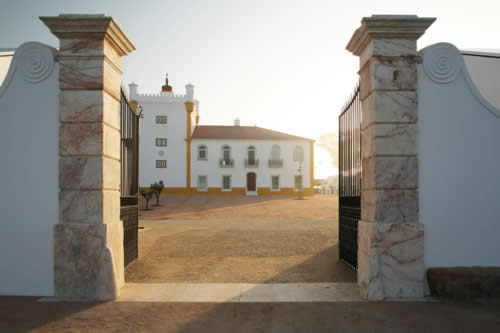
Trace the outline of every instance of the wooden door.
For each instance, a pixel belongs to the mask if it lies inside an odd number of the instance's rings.
[[[247,176],[247,191],[255,191],[256,189],[256,174],[254,173],[248,173]]]

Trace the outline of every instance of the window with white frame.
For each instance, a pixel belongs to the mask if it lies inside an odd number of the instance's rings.
[[[248,161],[248,165],[254,165],[256,164],[256,160],[255,158],[256,154],[256,150],[254,146],[249,146],[248,149],[247,153]]]
[[[293,153],[294,159],[294,161],[304,161],[304,150],[302,146],[296,146],[294,149],[294,155]]]
[[[199,145],[201,146],[198,146],[198,159],[201,160],[207,160],[208,152],[207,146],[203,145]]]
[[[302,176],[300,175],[296,175],[295,177],[294,186],[295,190],[301,190],[303,185],[303,183]]]
[[[156,160],[156,168],[167,168],[167,161],[165,160]]]
[[[167,145],[167,138],[156,138],[156,146],[159,147],[166,147]]]
[[[157,115],[156,118],[156,123],[159,124],[166,124],[167,122],[167,116],[165,115]]]
[[[280,188],[279,180],[279,176],[277,175],[273,175],[275,176],[271,176],[271,189],[274,190],[279,190]]]
[[[197,189],[200,191],[207,191],[208,189],[208,182],[207,180],[208,176],[206,175],[198,175],[198,180]]]
[[[274,145],[271,150],[271,160],[276,161],[280,160],[280,147],[276,145]]]
[[[229,164],[231,159],[231,150],[230,146],[226,145],[225,144],[222,148],[223,152],[223,160],[227,163],[225,164]]]
[[[231,190],[231,176],[229,175],[223,175],[222,178],[222,190]]]

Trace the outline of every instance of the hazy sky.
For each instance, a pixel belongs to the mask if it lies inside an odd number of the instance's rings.
[[[195,96],[200,102],[201,124],[231,125],[234,118],[239,117],[242,125],[255,125],[315,139],[321,134],[337,129],[339,109],[350,93],[357,79],[358,59],[344,48],[363,17],[375,14],[413,14],[436,17],[437,20],[419,41],[419,48],[438,42],[450,42],[461,48],[477,48],[500,49],[499,17],[500,0],[482,1],[426,1],[348,1],[320,0],[294,1],[255,0],[157,1],[120,1],[0,0],[0,48],[17,47],[25,41],[34,40],[58,47],[58,42],[37,17],[43,15],[57,15],[61,13],[102,13],[113,16],[138,50],[123,59],[124,83],[137,82],[141,92],[157,93],[164,82],[165,72],[169,73],[170,82],[176,93],[184,93],[184,85],[190,82],[195,85]]]

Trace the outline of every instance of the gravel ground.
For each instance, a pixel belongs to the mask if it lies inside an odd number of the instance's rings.
[[[303,201],[291,196],[265,196],[249,197],[238,195],[204,195],[162,195],[160,201],[161,206],[153,206],[155,199],[150,200],[151,211],[142,210],[146,204],[141,196],[139,200],[141,209],[138,216],[142,220],[182,220],[229,219],[233,220],[264,219],[336,219],[338,214],[338,197],[333,195],[317,195],[306,197]]]
[[[162,195],[162,206],[156,207],[151,211],[141,211],[140,224],[144,229],[139,234],[139,260],[129,266],[126,271],[126,282],[213,282],[222,283],[323,282],[354,282],[357,275],[338,260],[338,241],[337,196],[319,195],[300,200],[293,197],[251,197],[220,195]]]
[[[337,222],[326,220],[269,220],[247,221],[208,220],[204,221],[183,220],[185,221],[144,221],[140,223],[145,229],[139,233],[139,260],[129,266],[126,271],[126,282],[203,282],[232,283],[245,282],[249,283],[296,282],[354,282],[357,275],[338,260],[337,235]]]

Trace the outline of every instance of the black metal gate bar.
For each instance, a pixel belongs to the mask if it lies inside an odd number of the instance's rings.
[[[121,147],[120,151],[121,161],[121,183],[120,192],[121,198],[120,203],[121,207],[120,212],[120,218],[123,222],[124,232],[124,266],[126,266],[138,258],[138,164],[139,132],[139,117],[136,112],[130,105],[122,88],[121,93]]]
[[[121,196],[125,196],[136,195],[138,192],[138,159],[139,137],[138,133],[139,129],[139,118],[135,110],[130,105],[122,89],[121,94]]]
[[[357,270],[357,257],[358,241],[357,237],[358,223],[361,217],[361,138],[360,134],[361,116],[361,103],[359,93],[359,82],[352,95],[344,106],[341,114],[339,117],[339,257],[352,269]]]
[[[133,196],[131,197],[121,197],[121,201],[120,218],[123,222],[124,234],[124,266],[127,267],[131,262],[135,261],[138,257],[138,196]]]

